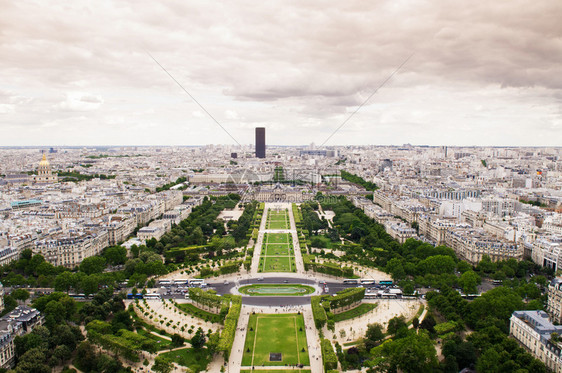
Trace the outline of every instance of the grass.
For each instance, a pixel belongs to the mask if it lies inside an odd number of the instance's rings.
[[[208,312],[201,309],[197,307],[190,303],[178,303],[178,308],[183,311],[191,315],[201,319],[209,321],[215,323],[221,323],[223,321],[219,315]]]
[[[296,271],[295,263],[294,262],[294,258],[290,256],[267,256],[260,258],[260,268],[262,272],[292,272]]]
[[[269,209],[267,220],[267,224],[266,229],[289,229],[289,218],[286,210],[278,212]]]
[[[265,255],[267,256],[278,255],[282,255],[287,256],[292,255],[292,249],[286,244],[268,244],[265,249]]]
[[[288,244],[290,241],[290,234],[288,233],[267,233],[265,237],[263,238],[267,239],[265,241],[266,244],[279,243],[284,244],[282,243]]]
[[[307,295],[312,293],[316,290],[309,286],[297,284],[253,284],[255,285],[243,286],[238,290],[243,294],[254,296],[298,296]]]
[[[364,303],[350,310],[334,315],[334,322],[338,322],[355,318],[367,313],[376,308],[378,304],[374,303]]]
[[[264,245],[260,259],[259,272],[296,272],[296,267],[293,255],[293,249],[291,243],[291,235],[286,233],[269,233],[264,236]]]
[[[206,369],[212,358],[212,355],[210,354],[208,349],[203,349],[185,348],[160,354],[159,356],[161,356],[180,365],[190,368],[194,373],[197,373],[206,370]]]
[[[137,329],[136,331],[138,334],[150,339],[154,340],[157,344],[158,346],[158,350],[160,351],[172,348],[171,343],[171,341],[155,335],[150,332],[150,331],[143,329]]]
[[[279,366],[301,364],[306,365],[310,364],[303,316],[295,314],[254,314],[250,316],[242,361],[242,366]],[[282,353],[282,361],[269,361],[270,353]]]

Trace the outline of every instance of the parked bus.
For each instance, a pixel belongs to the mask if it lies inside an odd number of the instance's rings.
[[[144,299],[150,300],[155,299],[159,300],[161,299],[161,295],[157,293],[148,293],[144,295]]]
[[[207,286],[204,279],[190,279],[188,282],[189,286],[192,287],[203,287]]]
[[[158,282],[160,286],[166,286],[171,285],[171,281],[169,280],[159,280]]]
[[[391,280],[382,280],[378,283],[381,285],[393,285],[393,281]]]
[[[359,280],[357,279],[344,279],[343,282],[343,284],[353,284],[355,285],[359,284]]]
[[[69,294],[70,297],[74,299],[86,299],[86,298],[85,294]]]
[[[176,279],[172,282],[174,282],[174,285],[187,285],[189,280],[187,279]]]
[[[141,293],[131,294],[133,293],[128,293],[127,295],[127,299],[143,299],[143,295]]]
[[[497,286],[502,285],[503,281],[501,280],[492,280],[492,284],[495,286]]]
[[[376,280],[372,279],[361,279],[360,282],[360,284],[365,285],[372,285],[376,284]]]

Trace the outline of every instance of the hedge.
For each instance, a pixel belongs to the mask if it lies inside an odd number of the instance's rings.
[[[238,272],[242,263],[241,261],[234,261],[236,262],[227,263],[222,265],[219,270],[221,274],[226,274]]]
[[[327,315],[324,309],[321,305],[322,296],[312,296],[311,299],[311,303],[314,321],[317,328],[318,329],[320,329],[326,324],[327,320]]]
[[[327,371],[337,369],[338,360],[331,343],[328,339],[322,338],[321,341],[321,349],[323,361],[324,369]]]
[[[217,349],[224,352],[225,359],[228,359],[229,355],[231,351],[235,336],[236,332],[237,325],[241,310],[242,300],[242,296],[230,296],[231,303],[229,311],[225,318],[224,324],[224,328],[221,333],[218,344]]]
[[[189,296],[192,301],[212,308],[219,308],[221,314],[226,314],[228,311],[228,307],[229,305],[228,300],[222,297],[199,288],[189,288]]]
[[[313,262],[311,259],[312,255],[303,256],[303,259],[305,270],[309,270],[311,269],[316,272],[323,273],[339,277],[353,277],[354,275],[353,269],[350,267],[342,267],[335,263],[328,263],[330,262],[321,263]]]
[[[347,306],[360,301],[364,298],[365,294],[365,288],[349,288],[339,292],[334,296],[329,297],[328,300],[330,304],[330,309],[336,309],[342,307]]]

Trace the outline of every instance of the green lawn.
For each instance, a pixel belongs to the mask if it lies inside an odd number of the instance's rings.
[[[294,261],[294,257],[290,256],[262,256],[260,259],[260,268],[261,272],[296,272],[296,267]]]
[[[208,350],[204,348],[200,349],[188,348],[167,352],[160,355],[171,361],[178,363],[178,364],[189,368],[195,373],[205,370],[212,359],[212,357]]]
[[[250,316],[242,361],[242,366],[279,366],[301,364],[306,366],[310,365],[303,315],[291,314],[255,314]],[[270,353],[282,353],[281,361],[270,361]]]
[[[254,296],[299,296],[311,294],[316,290],[312,287],[308,286],[299,284],[255,284],[241,287],[239,291],[243,294]]]
[[[264,236],[264,243],[260,259],[259,272],[295,272],[296,269],[293,250],[291,242],[291,235],[286,233],[269,233]]]
[[[267,256],[274,255],[278,256],[279,255],[283,255],[285,256],[292,255],[292,249],[286,244],[268,244],[265,248],[265,255]]]
[[[153,334],[149,331],[144,329],[137,329],[136,331],[138,334],[153,340],[157,343],[159,351],[164,350],[171,348],[171,341]]]
[[[267,233],[264,238],[264,243],[268,244],[277,243],[287,243],[287,245],[290,241],[290,234],[288,233]]]
[[[364,303],[356,307],[347,311],[334,315],[334,322],[338,322],[358,317],[376,308],[378,304],[374,303]]]
[[[219,315],[208,312],[197,307],[190,303],[178,303],[178,308],[187,313],[198,318],[215,323],[221,323],[223,321]]]
[[[268,223],[267,229],[289,229],[289,222],[286,220],[269,220]]]

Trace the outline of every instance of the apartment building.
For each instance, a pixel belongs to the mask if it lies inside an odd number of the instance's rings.
[[[106,230],[88,231],[62,234],[57,237],[37,241],[35,251],[44,256],[45,260],[56,266],[60,265],[68,268],[72,268],[79,265],[84,258],[100,254],[103,249],[109,245],[108,233]]]
[[[20,305],[10,312],[0,318],[0,368],[9,369],[13,367],[15,359],[14,337],[30,333],[36,326],[43,324],[44,318],[38,310],[27,306]]]
[[[562,324],[562,277],[558,277],[553,279],[549,285],[548,288],[547,311],[553,321],[559,324]]]
[[[561,347],[561,343],[552,343],[550,334],[555,333],[562,334],[562,326],[555,325],[550,321],[546,312],[540,311],[514,311],[510,319],[510,335],[513,337],[536,358],[542,361],[549,370],[558,373],[562,373]]]

